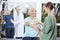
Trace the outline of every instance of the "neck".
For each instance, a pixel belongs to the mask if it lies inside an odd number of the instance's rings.
[[[17,13],[19,13],[18,10]]]
[[[51,11],[50,12],[49,10],[48,15],[51,15]]]
[[[6,14],[9,15],[11,14]]]
[[[35,17],[31,16],[30,17],[31,19],[35,19]]]
[[[47,14],[50,15],[50,13]]]

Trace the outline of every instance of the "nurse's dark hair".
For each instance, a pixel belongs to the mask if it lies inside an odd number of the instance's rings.
[[[46,3],[45,7],[48,7],[51,11],[54,7],[54,4],[51,2],[47,2],[49,3]]]

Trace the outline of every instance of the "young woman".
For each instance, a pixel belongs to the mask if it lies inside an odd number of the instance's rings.
[[[56,26],[57,28],[56,24],[56,20],[55,16],[54,16],[52,11],[54,7],[53,4],[54,3],[49,2],[47,4],[46,2],[45,9],[45,14],[46,12],[48,16],[46,17],[44,21],[43,34],[42,40],[56,40],[56,36],[57,35],[56,32],[57,34],[56,30],[57,32],[56,28],[57,30]]]
[[[39,26],[38,24],[40,20],[36,18],[36,9],[34,8],[32,8],[30,9],[28,15],[29,13],[29,18],[28,16],[25,20],[25,32],[23,40],[39,40],[39,29],[41,31],[42,30]]]

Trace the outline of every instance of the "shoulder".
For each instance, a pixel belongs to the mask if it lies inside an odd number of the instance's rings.
[[[30,17],[28,17],[24,19],[25,22],[30,20]]]
[[[39,18],[37,18],[35,19],[39,22],[41,22]]]
[[[50,22],[51,18],[51,16],[47,16],[47,18],[46,16],[44,22]]]
[[[55,16],[51,15],[49,16],[48,16],[44,19],[49,21],[56,20]]]
[[[7,20],[7,18],[10,18],[6,15],[4,15],[4,20]]]
[[[7,15],[4,15],[5,18]]]
[[[46,17],[45,20],[50,19],[52,19],[54,17],[50,15]]]
[[[51,20],[55,20],[56,19],[54,15],[51,15],[50,18]]]
[[[13,17],[13,15],[9,15],[12,17]]]
[[[28,17],[26,18],[24,19],[26,20],[31,19]]]

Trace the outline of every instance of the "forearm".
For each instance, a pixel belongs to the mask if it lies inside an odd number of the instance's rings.
[[[38,26],[30,26],[37,30],[39,30]]]
[[[16,24],[20,23],[18,22],[20,21],[16,21],[12,19],[10,19],[11,23]]]
[[[39,30],[39,29],[37,25],[31,24],[30,26],[36,30],[40,31]]]
[[[29,26],[35,29],[36,30],[38,30],[38,26],[29,22],[26,22],[26,24],[29,28]]]
[[[1,19],[1,24],[6,24],[6,23],[4,19]]]

